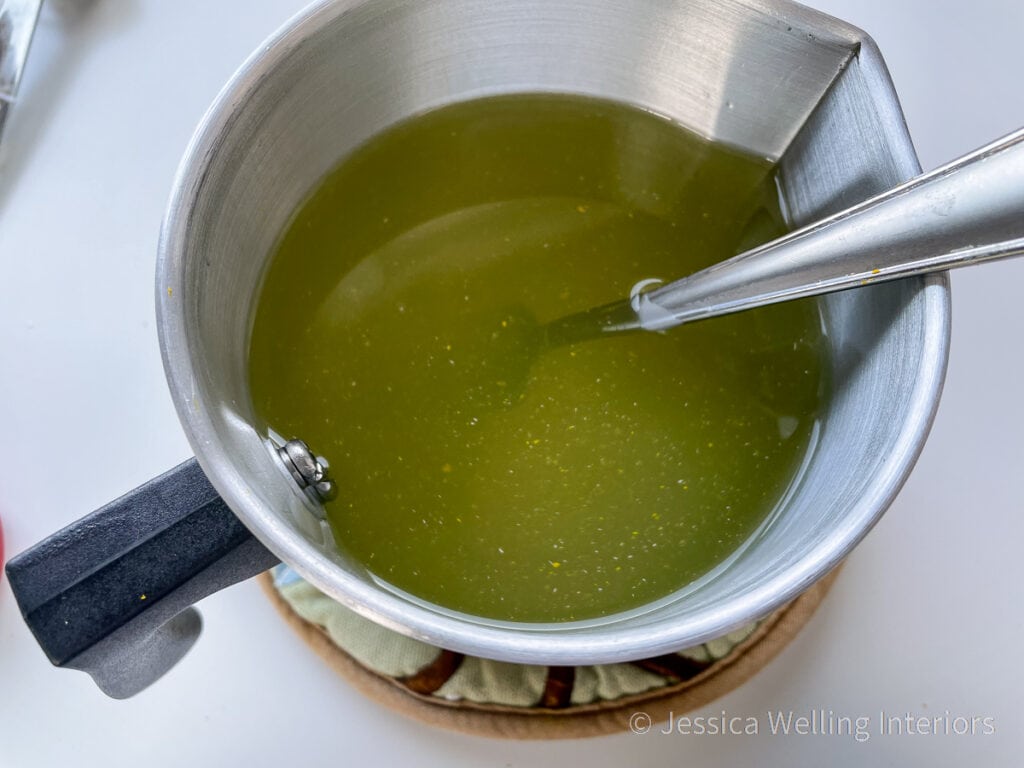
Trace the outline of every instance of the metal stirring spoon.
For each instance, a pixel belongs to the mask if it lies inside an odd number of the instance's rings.
[[[548,348],[599,337],[603,334],[639,330],[657,331],[686,323],[784,301],[834,292],[900,278],[1024,255],[1024,132],[1024,128],[949,164],[830,217],[679,280],[644,293],[642,282],[626,300],[560,318],[540,327],[539,349]]]

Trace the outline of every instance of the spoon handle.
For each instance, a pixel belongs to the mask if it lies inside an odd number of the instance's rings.
[[[635,297],[633,305],[640,328],[657,330],[696,320],[797,298],[828,293],[882,281],[1024,255],[1024,128],[960,159],[840,213],[692,275]]]

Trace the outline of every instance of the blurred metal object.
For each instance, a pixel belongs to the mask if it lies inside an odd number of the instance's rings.
[[[12,104],[14,103],[43,0],[0,0],[0,141],[2,141],[4,128]]]

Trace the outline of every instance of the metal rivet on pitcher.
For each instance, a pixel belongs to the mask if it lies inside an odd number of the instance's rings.
[[[302,490],[311,489],[318,499],[322,501],[328,501],[334,498],[336,491],[335,485],[327,476],[329,465],[326,459],[315,455],[303,440],[293,439],[278,449],[278,454],[291,476]]]

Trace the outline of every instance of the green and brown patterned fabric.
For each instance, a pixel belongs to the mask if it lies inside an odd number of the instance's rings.
[[[742,683],[771,659],[801,629],[832,583],[832,575],[772,616],[710,642],[674,653],[627,663],[570,667],[550,667],[499,662],[440,649],[381,627],[332,600],[282,565],[264,580],[268,593],[293,627],[335,669],[372,698],[416,718],[439,726],[488,735],[523,738],[579,737],[627,730],[629,716],[640,709],[655,719],[704,705]]]

